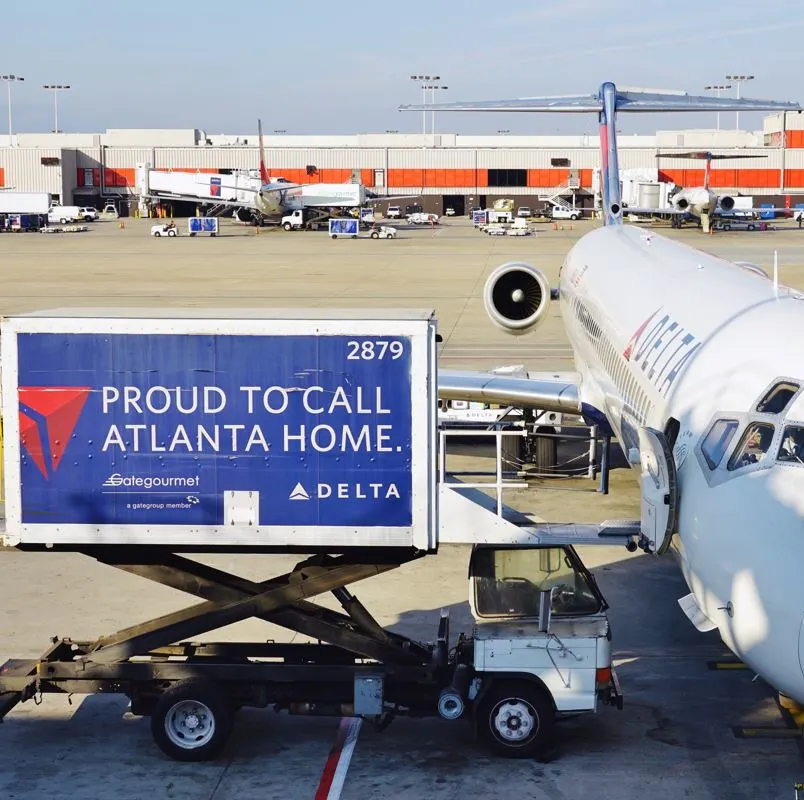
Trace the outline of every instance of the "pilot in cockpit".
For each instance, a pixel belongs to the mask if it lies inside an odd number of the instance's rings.
[[[804,428],[791,426],[786,428],[778,456],[779,462],[798,463],[804,463]]]

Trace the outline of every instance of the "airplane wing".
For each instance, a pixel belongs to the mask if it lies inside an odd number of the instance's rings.
[[[454,370],[438,370],[438,396],[445,400],[463,400],[577,414],[581,411],[579,389],[580,373],[529,372],[520,367],[509,367],[489,372]]]
[[[619,88],[617,92],[617,112],[698,111],[774,111],[799,110],[800,106],[796,102],[780,101],[770,101],[748,98],[711,97],[690,95],[685,92],[657,91]],[[402,105],[398,109],[402,111],[419,111],[530,112],[540,111],[574,113],[583,112],[598,112],[602,110],[602,99],[596,94],[531,97],[508,100],[472,101],[446,103]]]

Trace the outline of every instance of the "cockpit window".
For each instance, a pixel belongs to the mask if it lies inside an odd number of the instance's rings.
[[[766,423],[753,423],[747,427],[740,443],[731,458],[728,465],[728,470],[736,470],[749,465],[760,462],[768,452],[774,435],[774,426]]]
[[[785,428],[777,458],[778,462],[804,464],[804,427],[798,426],[787,426]]]
[[[726,452],[739,425],[738,420],[728,419],[720,419],[715,422],[701,445],[701,450],[710,468],[715,470]]]
[[[774,385],[758,404],[755,410],[759,413],[774,414],[782,413],[801,386],[787,382],[781,382]]]

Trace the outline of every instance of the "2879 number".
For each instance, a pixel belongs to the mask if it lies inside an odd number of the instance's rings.
[[[347,360],[381,360],[387,358],[391,360],[396,360],[402,357],[404,353],[404,345],[402,341],[398,340],[379,340],[373,341],[371,340],[359,341],[352,340],[347,342]]]

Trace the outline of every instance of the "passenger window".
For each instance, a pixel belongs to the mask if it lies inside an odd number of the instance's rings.
[[[799,463],[804,464],[804,427],[798,426],[787,426],[785,428],[777,458],[778,462],[795,463]]]
[[[720,419],[715,422],[701,445],[701,450],[710,468],[715,469],[723,458],[739,425],[738,420],[728,419]]]
[[[773,386],[765,396],[758,404],[756,409],[758,413],[776,414],[781,413],[787,406],[800,387],[796,384],[785,382],[780,382]]]
[[[760,462],[768,452],[774,433],[774,426],[766,423],[753,423],[747,427],[740,444],[731,458],[728,466],[728,470],[736,470],[748,465]]]

